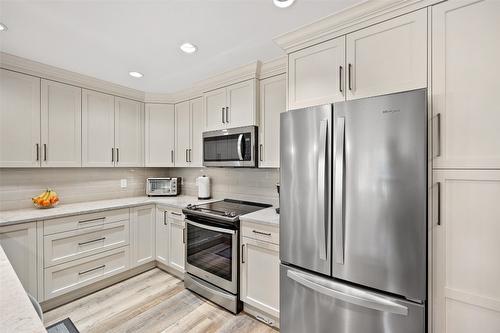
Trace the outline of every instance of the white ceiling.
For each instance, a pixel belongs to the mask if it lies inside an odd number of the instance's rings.
[[[258,60],[267,61],[283,55],[283,51],[273,43],[272,38],[352,5],[360,0],[298,0],[288,9],[278,9],[272,4],[272,0],[175,0],[153,1],[0,1],[0,21],[8,26],[9,30],[0,34],[0,48],[5,52],[147,92],[174,92],[188,87],[193,83],[221,72]],[[179,45],[187,41],[199,46],[199,51],[191,56],[179,51]],[[129,70],[142,72],[145,76],[135,80],[128,75]]]

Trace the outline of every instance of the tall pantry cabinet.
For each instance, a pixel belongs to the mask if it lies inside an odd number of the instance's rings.
[[[498,236],[500,232],[500,109],[497,96],[500,89],[500,47],[499,39],[500,23],[500,2],[493,0],[480,1],[449,1],[432,6],[432,85],[434,210],[433,233],[433,333],[464,333],[469,332],[498,333],[500,329],[500,266],[499,262],[500,244]]]

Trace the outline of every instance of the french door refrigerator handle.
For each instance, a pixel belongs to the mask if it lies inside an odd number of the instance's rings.
[[[344,241],[343,218],[343,188],[344,164],[345,132],[345,117],[339,117],[336,121],[336,128],[335,132],[336,134],[334,152],[335,173],[334,186],[334,223],[335,245],[335,262],[338,264],[344,264]]]
[[[317,188],[318,203],[319,221],[318,225],[319,227],[319,256],[321,260],[327,260],[327,243],[326,236],[327,238],[326,198],[325,192],[326,190],[326,176],[327,140],[328,120],[321,120],[320,127],[320,143],[318,161]]]
[[[242,149],[243,138],[243,134],[240,134],[238,138],[237,147],[237,151],[239,160],[241,161],[243,160]]]
[[[359,289],[346,286],[342,286],[342,290],[335,289],[334,282],[332,283],[328,281],[328,286],[321,283],[322,278],[313,277],[299,272],[288,270],[287,275],[289,278],[306,287],[314,291],[333,298],[352,304],[367,308],[384,312],[406,316],[408,315],[408,308],[393,301],[367,292]]]

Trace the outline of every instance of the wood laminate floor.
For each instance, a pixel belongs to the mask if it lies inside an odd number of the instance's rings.
[[[232,332],[245,333],[249,332],[264,333],[276,333],[276,331],[244,313],[234,315],[184,288],[183,281],[159,269],[155,268],[132,278],[72,302],[44,313],[44,322],[46,327],[69,316],[81,333],[94,332],[148,332]]]

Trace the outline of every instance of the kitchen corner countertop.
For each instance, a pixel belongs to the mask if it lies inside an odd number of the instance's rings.
[[[1,246],[0,247],[0,332],[32,333],[47,332],[36,312],[22,285]]]
[[[275,207],[270,207],[240,216],[240,221],[245,222],[250,222],[262,224],[275,226],[279,226],[279,214],[276,213]]]
[[[192,196],[160,197],[153,197],[141,196],[139,197],[132,197],[116,199],[84,202],[65,204],[61,204],[56,207],[48,209],[39,209],[34,207],[16,210],[4,211],[0,211],[0,226],[55,218],[74,215],[97,212],[114,209],[140,206],[150,204],[156,204],[170,206],[178,208],[183,208],[189,204],[197,204],[212,201],[214,200],[200,200],[196,197]]]

